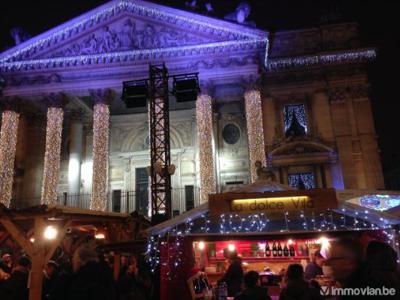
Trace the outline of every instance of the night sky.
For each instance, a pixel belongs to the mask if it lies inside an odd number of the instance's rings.
[[[372,86],[372,101],[377,131],[385,173],[389,174],[395,169],[400,168],[400,112],[400,74],[400,1],[394,0],[338,0],[334,1],[324,0],[251,0],[253,11],[250,18],[256,21],[257,27],[267,30],[276,30],[295,29],[313,26],[320,24],[322,19],[326,20],[326,16],[330,16],[330,20],[345,21],[355,21],[359,23],[363,41],[365,46],[376,46],[379,55],[369,69],[369,76]],[[13,41],[9,33],[10,29],[17,26],[22,27],[33,36],[49,29],[97,6],[108,1],[84,0],[46,0],[26,1],[2,1],[0,8],[0,51],[12,46]],[[216,10],[215,15],[221,17],[234,10],[239,0],[211,0]],[[184,0],[161,0],[153,1],[176,7],[184,7]]]

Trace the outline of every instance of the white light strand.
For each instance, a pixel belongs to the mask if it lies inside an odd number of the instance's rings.
[[[261,97],[260,91],[256,90],[251,90],[246,92],[244,96],[245,100],[245,107],[247,128],[248,138],[248,143],[250,163],[250,168],[251,182],[255,182],[257,178],[257,175],[255,163],[259,160],[263,166],[266,166],[266,158],[264,138]]]
[[[57,205],[57,188],[59,180],[60,166],[61,139],[62,137],[62,129],[64,113],[62,108],[56,107],[49,107],[47,113],[46,140],[43,179],[42,185],[41,204],[52,205]]]
[[[214,159],[213,130],[213,121],[212,100],[210,96],[204,94],[199,96],[196,102],[196,104],[197,138],[198,136],[199,152],[200,176],[200,185],[201,189],[200,194],[200,203],[208,202],[208,195],[216,192],[215,168]]]
[[[7,207],[9,207],[11,201],[12,195],[12,191],[14,172],[14,165],[16,149],[18,129],[19,119],[19,113],[9,110],[7,110],[2,113],[2,118],[0,138],[0,203],[4,204]]]
[[[108,105],[100,102],[94,106],[93,119],[93,168],[92,191],[92,196],[90,206],[91,210],[105,211],[107,207],[107,191],[108,169],[109,124],[110,111]]]

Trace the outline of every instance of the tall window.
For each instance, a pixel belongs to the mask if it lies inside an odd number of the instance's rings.
[[[112,208],[113,212],[121,212],[121,190],[113,190],[112,195]]]
[[[190,209],[194,208],[194,186],[192,185],[186,185],[185,188],[185,205],[186,211],[190,210]]]
[[[293,173],[288,175],[288,181],[290,186],[293,187],[300,189],[311,189],[316,187],[314,173],[310,172],[306,172],[308,173]]]
[[[136,171],[136,190],[135,188],[136,194],[136,210],[140,213],[144,215],[148,215],[149,210],[148,179],[148,175],[146,169],[147,168],[137,168]]]
[[[303,104],[292,104],[284,106],[284,123],[285,133],[286,137],[293,136],[302,136],[307,134],[307,121],[305,105]]]

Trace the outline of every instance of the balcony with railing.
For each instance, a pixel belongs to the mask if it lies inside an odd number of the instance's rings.
[[[136,211],[144,215],[148,215],[150,207],[150,195],[148,190],[141,191],[123,190],[112,190],[107,193],[107,211],[129,213]],[[173,215],[177,215],[198,205],[200,200],[200,188],[193,186],[185,186],[185,188],[175,188],[171,190],[172,205]],[[70,194],[66,193],[60,193],[57,200],[59,205],[88,209],[90,209],[91,193]],[[40,203],[40,198],[32,198],[28,199],[24,199],[18,202],[19,203],[24,203],[26,207]],[[18,208],[19,205],[13,204],[14,207]],[[16,201],[11,202],[13,203],[17,203]]]

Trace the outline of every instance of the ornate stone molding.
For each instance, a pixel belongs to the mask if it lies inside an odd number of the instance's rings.
[[[5,72],[40,68],[44,69],[64,67],[75,67],[79,65],[92,65],[106,63],[124,63],[132,61],[174,56],[179,54],[181,56],[223,52],[259,48],[265,50],[268,41],[266,32],[232,24],[214,19],[210,23],[210,18],[146,2],[138,1],[123,0],[119,1],[113,1],[41,35],[7,51],[0,55],[0,70]],[[101,24],[107,24],[118,15],[122,15],[127,13],[153,20],[157,23],[169,24],[176,28],[183,28],[196,34],[200,32],[205,33],[212,38],[207,42],[197,45],[178,46],[168,45],[168,48],[159,48],[155,42],[154,49],[135,50],[106,53],[102,51],[83,51],[86,55],[70,56],[81,52],[72,51],[68,57],[58,58],[39,58],[39,54],[53,50],[78,36],[82,36],[82,32],[91,32]],[[98,43],[95,37],[86,41],[96,47],[102,45],[108,50],[114,51],[122,47],[113,47],[110,42]],[[105,28],[104,36],[111,37]],[[127,39],[119,42],[126,43]]]
[[[345,102],[347,98],[348,99],[352,99],[355,101],[361,101],[365,100],[369,98],[370,88],[368,85],[356,85],[352,86],[347,86],[332,87],[328,88],[326,92],[329,97],[330,101],[334,103],[338,103]]]
[[[66,94],[62,92],[58,93],[51,93],[47,95],[44,96],[44,100],[45,104],[49,107],[59,108],[63,108],[67,105],[68,101],[68,98]]]
[[[338,51],[334,53],[330,54],[322,54],[303,56],[281,58],[269,59],[267,64],[267,68],[268,72],[276,72],[313,66],[322,65],[338,64],[351,63],[360,63],[367,62],[371,60],[375,59],[376,55],[375,49],[368,48],[366,49],[360,49],[344,51]]]
[[[21,110],[23,100],[19,97],[15,96],[11,97],[0,97],[0,112],[3,111],[11,111],[20,112]]]
[[[91,89],[90,91],[89,89],[90,96],[91,96],[94,103],[94,105],[99,104],[104,104],[109,105],[115,97],[116,94],[115,93],[112,89]]]

